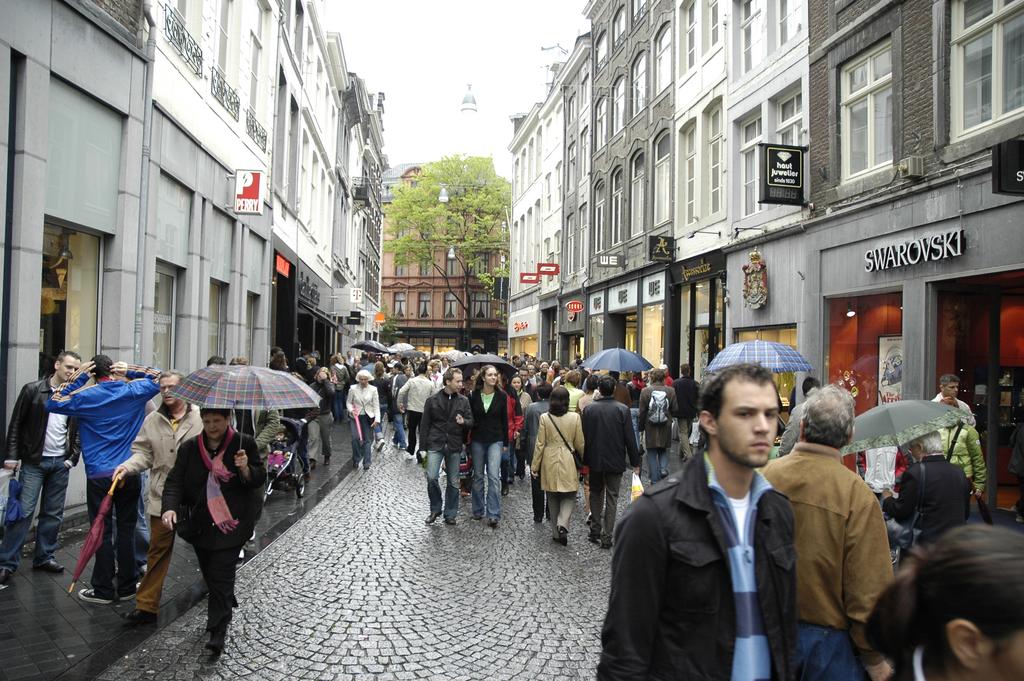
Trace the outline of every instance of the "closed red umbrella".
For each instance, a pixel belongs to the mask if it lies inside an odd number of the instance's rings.
[[[86,566],[98,550],[102,541],[105,528],[106,519],[110,513],[112,505],[112,495],[120,481],[120,477],[115,477],[107,493],[102,502],[84,543],[72,577],[72,582],[68,589],[69,594],[73,592],[75,586]]]

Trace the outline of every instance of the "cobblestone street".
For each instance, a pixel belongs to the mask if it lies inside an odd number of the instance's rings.
[[[574,516],[568,548],[552,543],[548,524],[533,524],[528,484],[517,483],[504,501],[502,522],[496,530],[469,518],[469,498],[463,498],[457,526],[422,523],[428,511],[423,470],[395,453],[377,458],[370,472],[353,471],[322,503],[239,571],[237,591],[240,606],[235,612],[226,651],[219,661],[209,662],[204,652],[205,601],[148,640],[98,677],[110,681],[150,678],[155,674],[176,679],[210,678],[305,679],[547,679],[592,678],[600,650],[599,632],[606,605],[611,554],[587,542],[581,505]]]

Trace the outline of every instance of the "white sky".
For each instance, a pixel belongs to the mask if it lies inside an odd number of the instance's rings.
[[[349,70],[366,80],[369,92],[385,92],[384,141],[389,163],[428,162],[466,149],[465,134],[460,128],[460,108],[467,84],[471,83],[479,108],[481,153],[493,155],[498,173],[510,179],[513,162],[507,148],[512,136],[511,115],[526,112],[545,96],[546,65],[566,59],[558,49],[544,52],[540,49],[558,44],[571,53],[577,36],[589,30],[584,14],[585,0],[518,0],[511,2],[488,0],[324,0],[327,9],[324,30],[341,34]]]

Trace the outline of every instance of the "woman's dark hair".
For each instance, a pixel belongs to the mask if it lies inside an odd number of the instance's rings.
[[[538,400],[549,400],[552,390],[552,386],[547,383],[543,383],[535,387],[535,393]]]
[[[724,391],[727,384],[734,381],[750,382],[760,386],[771,384],[774,385],[771,371],[759,365],[751,364],[738,364],[728,366],[713,374],[702,383],[698,406],[698,411],[708,411],[717,419],[720,414],[724,398]]]
[[[200,408],[200,416],[213,415],[218,415],[222,416],[226,419],[230,419],[231,415],[231,409],[211,408]]]
[[[948,622],[961,618],[972,622],[985,636],[998,642],[1024,630],[1024,573],[1020,569],[1024,553],[1024,535],[1006,529],[973,524],[950,530],[938,543],[914,553],[910,564],[904,567],[876,603],[867,623],[867,636],[872,647],[894,661],[897,679],[911,674],[912,658],[915,647],[924,645],[926,663],[948,669],[953,662],[946,638],[945,628]]]
[[[485,375],[488,370],[493,370],[501,377],[500,373],[494,365],[488,364],[479,368],[474,386],[477,391],[479,391],[483,389],[485,381]],[[500,382],[496,385],[496,389],[500,389]]]
[[[599,375],[595,374],[590,374],[586,379],[584,385],[584,390],[589,393],[593,392],[598,389]]]
[[[416,364],[415,369],[415,373],[418,375],[422,375],[426,374],[427,370],[427,362],[423,361]]]
[[[562,416],[568,412],[569,404],[569,393],[567,389],[561,385],[552,389],[549,401],[549,413],[555,416]]]
[[[269,368],[279,371],[288,371],[288,361],[286,355],[282,352],[273,354],[269,363]]]

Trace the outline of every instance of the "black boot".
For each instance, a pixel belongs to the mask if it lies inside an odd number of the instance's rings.
[[[210,651],[211,656],[219,656],[223,651],[225,645],[225,641],[227,625],[223,624],[211,630],[210,631],[210,640],[205,644],[205,648]]]

